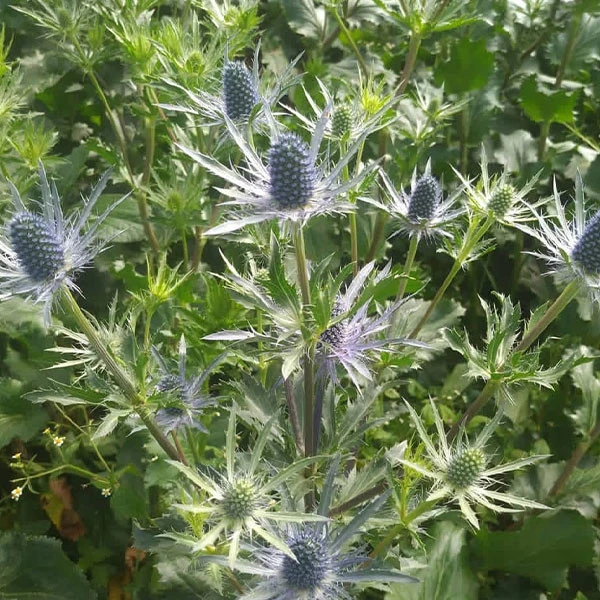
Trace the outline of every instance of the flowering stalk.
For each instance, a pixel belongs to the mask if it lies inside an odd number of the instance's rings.
[[[172,445],[154,421],[137,391],[131,381],[99,338],[95,329],[90,321],[84,314],[69,289],[64,286],[62,296],[64,309],[71,314],[87,338],[94,351],[104,364],[127,399],[131,402],[132,406],[148,430],[171,459],[179,460],[180,458],[176,448]]]
[[[401,279],[396,297],[397,302],[403,299],[406,288],[418,246],[419,240],[419,236],[415,235],[416,236],[411,236],[409,248],[405,262]]]
[[[480,227],[481,219],[477,218],[471,223],[468,230],[461,250],[446,278],[436,293],[433,299],[430,303],[425,313],[408,337],[415,338],[423,327],[455,277],[466,262],[473,248],[478,244],[495,220],[493,216],[488,216]]]
[[[577,280],[572,280],[565,288],[559,296],[514,349],[511,355],[517,352],[525,352],[538,338],[566,307],[577,294],[581,288],[581,282]],[[501,383],[501,381],[490,379],[474,402],[470,404],[459,420],[453,426],[448,435],[448,441],[452,441],[456,436],[460,428],[467,425],[473,417],[477,414],[497,390]],[[505,362],[510,361],[510,357]]]
[[[548,494],[549,497],[553,497],[557,496],[564,486],[581,460],[593,443],[600,435],[600,421],[599,419],[586,440],[582,441],[576,448],[568,461],[565,465],[562,472],[553,485]]]
[[[303,416],[304,414],[304,446],[305,456],[311,456],[314,452],[314,433],[313,426],[314,404],[314,347],[311,343],[305,354],[304,361],[304,392],[305,396]],[[310,313],[310,306],[311,300],[304,238],[302,228],[300,224],[296,224],[294,230],[294,240],[297,269],[302,298],[303,308],[303,316],[306,320]]]

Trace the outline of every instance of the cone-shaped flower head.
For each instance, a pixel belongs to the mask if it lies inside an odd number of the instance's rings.
[[[108,180],[107,172],[92,191],[88,200],[84,199],[82,209],[65,217],[62,212],[61,201],[55,185],[48,182],[44,168],[40,163],[39,169],[42,200],[40,213],[27,209],[17,189],[9,181],[15,210],[6,227],[5,234],[0,237],[0,299],[20,294],[44,304],[44,321],[49,324],[52,303],[63,286],[76,290],[75,275],[90,262],[103,248],[98,239],[98,228],[109,214],[125,197],[113,204],[89,226],[87,221]]]
[[[190,427],[204,432],[208,432],[200,419],[206,408],[215,404],[215,400],[205,395],[202,389],[203,384],[214,367],[222,360],[221,355],[200,375],[188,378],[186,374],[186,361],[187,347],[183,334],[180,339],[179,347],[178,374],[171,373],[165,361],[156,348],[152,347],[152,354],[160,369],[161,376],[155,387],[156,392],[167,395],[167,405],[159,409],[156,414],[156,423],[167,433],[176,430],[181,427]]]
[[[426,427],[413,408],[407,404],[408,411],[425,448],[427,462],[413,462],[401,458],[401,463],[434,482],[427,501],[436,501],[447,499],[457,501],[464,516],[473,527],[478,528],[479,522],[472,504],[481,505],[495,512],[513,512],[527,508],[542,509],[547,507],[534,501],[517,497],[497,490],[499,483],[494,477],[521,468],[545,458],[544,456],[527,457],[493,467],[489,467],[484,448],[500,422],[503,413],[499,410],[494,418],[490,420],[473,442],[466,440],[464,428],[460,429],[457,437],[452,444],[448,444],[443,422],[433,400],[430,404],[432,410],[437,434],[435,439],[427,432]]]
[[[333,136],[338,139],[345,137],[352,129],[353,121],[352,107],[347,104],[343,104],[335,108],[332,119],[331,130]]]
[[[360,199],[386,212],[398,222],[398,227],[392,235],[403,233],[411,237],[428,237],[437,235],[450,236],[449,226],[466,211],[462,206],[457,206],[464,187],[459,187],[444,200],[441,186],[437,179],[431,175],[431,166],[428,160],[423,176],[417,177],[416,168],[412,176],[410,193],[397,189],[384,171],[380,171],[383,187],[387,197],[386,202],[379,202],[367,197]]]
[[[257,487],[250,477],[242,477],[230,482],[225,482],[223,497],[221,501],[221,511],[223,516],[232,526],[241,525],[248,519],[252,517],[259,506],[257,500],[260,496],[257,491]]]
[[[10,241],[13,249],[22,268],[34,282],[52,281],[65,266],[65,251],[63,241],[54,229],[53,225],[39,215],[26,211],[17,213],[11,220],[8,227]]]
[[[282,568],[283,577],[291,589],[295,589],[301,592],[315,592],[324,581],[331,567],[329,556],[323,536],[314,528],[303,528],[289,537],[288,545],[295,557],[286,555],[283,557]]]
[[[516,190],[511,184],[505,183],[501,183],[494,189],[489,200],[488,205],[489,210],[498,218],[502,218],[511,208],[517,198]]]
[[[477,480],[484,469],[486,465],[486,458],[483,452],[480,448],[465,448],[454,453],[451,458],[447,468],[446,478],[449,484],[456,489],[462,489],[466,488]]]
[[[230,119],[235,121],[247,119],[260,99],[254,78],[242,61],[232,61],[226,63],[222,71],[223,100],[226,114]]]
[[[320,334],[320,339],[321,341],[333,347],[338,348],[342,347],[347,339],[348,333],[348,319],[343,319],[333,324]],[[335,320],[346,312],[341,299],[337,299],[334,304],[331,311],[331,321]]]
[[[417,180],[416,184],[412,190],[410,196],[408,203],[407,217],[411,222],[416,224],[424,220],[429,221],[434,218],[438,206],[442,197],[442,191],[438,182],[433,176],[426,174]]]
[[[582,268],[584,272],[595,275],[600,274],[600,213],[598,211],[586,225],[582,235],[578,239],[571,253],[572,259]]]
[[[269,189],[272,200],[282,209],[297,209],[305,207],[312,197],[317,177],[313,159],[308,145],[294,133],[286,132],[280,136],[278,140],[274,142],[268,153]]]
[[[236,168],[220,162],[214,158],[177,144],[178,148],[208,171],[226,182],[228,186],[216,188],[229,200],[221,204],[234,208],[225,215],[224,222],[206,231],[205,235],[219,235],[232,232],[246,226],[274,219],[284,222],[294,222],[302,224],[317,215],[355,211],[355,205],[342,200],[348,191],[359,185],[376,166],[373,162],[349,178],[344,176],[345,168],[359,150],[368,134],[376,128],[364,128],[353,144],[333,163],[329,152],[319,153],[323,137],[331,119],[332,103],[330,102],[322,111],[309,143],[304,142],[297,134],[281,129],[277,123],[272,122],[270,148],[265,156],[259,155],[253,145],[249,143],[233,121],[225,117],[229,134],[243,154],[245,165]]]

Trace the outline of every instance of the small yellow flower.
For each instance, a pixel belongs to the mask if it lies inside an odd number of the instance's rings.
[[[103,497],[108,497],[111,495],[112,491],[110,488],[103,488],[101,491]]]
[[[43,432],[44,434],[49,435],[51,432],[50,428],[46,428]]]
[[[20,461],[22,453],[18,452],[20,453],[13,454],[11,458],[16,461]]]
[[[23,488],[20,486],[18,486],[11,491],[11,497],[14,501],[18,501],[20,498],[23,492]]]
[[[58,447],[62,446],[65,440],[65,437],[63,436],[53,436],[53,441],[54,445]]]

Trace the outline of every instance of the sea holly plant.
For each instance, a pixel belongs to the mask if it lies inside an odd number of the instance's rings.
[[[483,599],[519,594],[582,600],[596,598],[598,442],[596,339],[599,261],[598,171],[597,10],[594,2],[462,2],[423,0],[240,0],[193,2],[162,0],[35,0],[0,9],[0,327],[0,597],[60,597],[69,600],[110,597],[294,600]]]

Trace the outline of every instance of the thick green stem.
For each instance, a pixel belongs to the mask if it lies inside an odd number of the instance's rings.
[[[412,31],[409,43],[408,51],[403,69],[401,81],[396,91],[396,96],[402,95],[407,85],[415,66],[419,48],[421,44],[422,38],[420,32]]]
[[[447,435],[448,442],[452,442],[456,437],[461,427],[467,425],[470,421],[481,409],[494,394],[499,386],[499,382],[489,379],[483,389],[475,400],[469,406],[458,421],[451,428]]]
[[[580,281],[574,280],[568,284],[559,296],[547,310],[542,318],[539,319],[531,329],[527,331],[526,335],[515,349],[514,352],[522,352],[528,349],[537,339],[543,332],[558,316],[577,295],[581,287]]]
[[[381,211],[377,215],[373,230],[371,242],[365,259],[366,262],[373,260],[382,241],[388,219],[387,213]]]
[[[154,421],[138,392],[128,376],[118,363],[99,337],[97,331],[81,309],[69,289],[63,286],[62,295],[64,309],[71,314],[88,340],[94,352],[102,362],[134,409],[148,430],[171,459],[180,460],[177,450],[169,441]]]
[[[314,346],[310,344],[304,356],[304,409],[303,413],[304,419],[304,448],[306,456],[311,456],[314,452],[314,431],[313,427],[314,405]],[[303,306],[303,319],[306,321],[310,316],[310,309],[311,301],[309,280],[304,239],[302,228],[300,224],[295,225],[294,240],[297,270],[297,274],[300,286]]]
[[[419,242],[419,235],[413,235],[410,240],[409,248],[405,262],[401,279],[396,297],[397,302],[403,298],[407,285],[412,267],[416,254]]]
[[[357,221],[356,214],[353,212],[349,214],[349,220],[351,243],[351,260],[353,264],[353,273],[355,277],[358,273],[359,269],[358,260],[358,242]]]
[[[472,250],[482,238],[494,222],[493,217],[488,217],[480,227],[480,221],[475,221],[470,227],[460,252],[446,278],[436,293],[433,299],[430,303],[426,311],[410,335],[411,338],[416,337],[431,315],[435,308],[469,256]]]
[[[557,496],[564,486],[592,444],[600,435],[600,420],[599,420],[589,435],[587,439],[583,441],[577,446],[569,460],[565,465],[562,472],[553,485],[548,494],[549,497]]]

